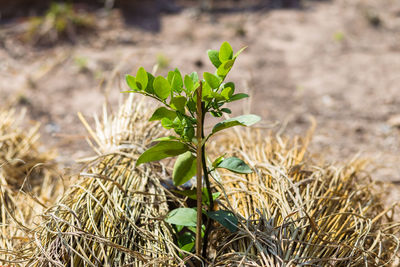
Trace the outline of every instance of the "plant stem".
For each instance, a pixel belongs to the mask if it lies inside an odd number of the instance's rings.
[[[206,189],[208,193],[209,201],[209,206],[207,211],[210,212],[213,210],[213,206],[214,206],[209,177],[206,160],[205,146],[205,142],[202,146],[202,162],[203,168],[204,178],[206,185]],[[206,258],[208,242],[208,238],[211,228],[211,218],[207,217],[207,221],[203,242],[203,252],[202,254],[204,258]],[[204,115],[203,113],[202,122],[201,122],[204,126],[205,114]],[[203,126],[202,133],[202,138],[205,138],[204,132],[204,128]]]
[[[205,178],[206,188],[208,192],[209,202],[209,210],[207,211],[212,211],[214,205],[213,196],[212,198],[211,188],[208,170],[206,160],[205,145],[205,141],[202,146],[202,164],[204,176]],[[203,126],[202,128],[202,141],[205,137],[204,130],[204,128]],[[204,125],[205,115],[203,112],[202,122],[201,122],[204,127]],[[202,105],[204,111],[204,104],[203,106]]]
[[[198,140],[197,149],[197,175],[196,173],[197,181],[197,216],[196,239],[196,254],[200,259],[201,255],[202,243],[201,237],[202,227],[202,160],[203,154],[202,143],[203,123],[202,96],[202,83],[200,80],[200,85],[197,90],[197,142]]]

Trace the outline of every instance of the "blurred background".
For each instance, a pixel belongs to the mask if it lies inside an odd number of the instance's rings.
[[[250,93],[250,99],[244,106],[234,107],[234,115],[251,112],[263,117],[261,127],[278,134],[304,135],[310,127],[310,115],[315,118],[317,125],[311,147],[311,153],[322,154],[330,161],[346,161],[360,153],[361,157],[374,160],[370,168],[374,179],[400,183],[400,0],[333,0],[329,1],[295,0],[94,0],[69,1],[0,0],[0,108],[27,109],[27,126],[36,121],[42,122],[41,133],[43,142],[50,148],[58,148],[60,165],[69,167],[76,158],[87,156],[86,132],[77,116],[77,111],[87,115],[100,112],[106,101],[110,109],[115,108],[120,100],[127,97],[120,92],[128,89],[124,81],[124,74],[133,73],[141,66],[151,71],[158,64],[158,74],[166,74],[168,70],[178,67],[184,73],[214,71],[206,53],[207,49],[218,49],[222,41],[228,41],[236,51],[245,45],[249,47],[239,58],[229,77],[240,91]]]

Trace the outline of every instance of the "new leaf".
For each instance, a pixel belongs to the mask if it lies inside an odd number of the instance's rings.
[[[219,52],[215,50],[208,50],[207,52],[210,60],[213,65],[217,68],[221,65],[221,62],[219,58]]]
[[[218,67],[217,71],[217,75],[221,77],[225,77],[229,72],[233,66],[235,60],[227,60]]]
[[[228,42],[224,42],[221,46],[219,52],[219,60],[222,62],[224,62],[228,60],[232,59],[233,51],[231,46]]]

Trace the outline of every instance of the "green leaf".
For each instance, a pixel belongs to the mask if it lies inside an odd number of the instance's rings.
[[[217,210],[219,211],[215,211],[207,212],[207,216],[216,221],[226,228],[231,232],[236,232],[238,229],[238,220],[234,214],[230,211],[222,210]]]
[[[230,87],[234,90],[232,91],[235,91],[235,84],[232,82],[228,82],[223,85],[224,88]]]
[[[197,83],[199,80],[199,78],[197,72],[193,72],[189,75],[190,77],[193,81],[193,83]],[[194,89],[196,89],[195,87]]]
[[[174,120],[176,117],[177,116],[175,111],[170,110],[165,107],[160,107],[155,111],[149,120],[150,121],[162,120],[163,118],[167,118],[171,120]]]
[[[224,101],[226,100],[225,97],[220,94],[221,93],[215,92],[213,91],[211,94],[213,98],[214,98],[218,101]]]
[[[216,192],[212,194],[212,195],[214,202],[221,194],[221,192]]]
[[[235,61],[236,60],[232,60],[234,59],[226,61],[225,62],[221,64],[217,70],[217,75],[221,77],[225,77],[228,74],[232,67]]]
[[[196,102],[192,99],[194,98],[190,98],[188,102],[187,101],[187,106],[189,110],[193,113],[196,113],[197,109]]]
[[[165,220],[167,223],[191,227],[196,227],[197,215],[197,211],[193,208],[179,208],[172,210],[167,216]]]
[[[222,113],[219,111],[210,111],[211,115],[215,117],[217,117],[217,118],[222,116]]]
[[[219,163],[217,164],[217,168],[223,168],[231,171],[237,173],[243,174],[247,174],[252,173],[252,171],[250,167],[242,160],[238,158],[234,157],[230,157],[223,160]]]
[[[209,194],[207,189],[205,186],[202,191],[202,203],[205,205],[209,206],[210,204]],[[221,192],[214,192],[216,193],[212,193],[212,197],[214,201],[215,200],[220,196]],[[197,194],[196,197],[195,199],[197,199]]]
[[[175,136],[167,136],[165,137],[161,137],[151,141],[154,142],[167,141],[174,140],[178,140],[180,139]]]
[[[244,126],[250,126],[256,123],[261,119],[259,116],[251,114],[247,114],[249,115],[243,115],[229,119],[223,121],[218,123],[213,127],[212,132],[213,134],[224,129],[239,125]]]
[[[228,108],[222,108],[221,111],[228,114],[231,114],[233,112]]]
[[[160,76],[159,76],[155,78],[153,84],[154,90],[156,95],[163,100],[165,100],[170,95],[171,91],[171,87],[169,83],[164,77]]]
[[[196,157],[194,157],[190,151],[188,151],[178,156],[174,166],[173,173],[173,181],[175,186],[178,186],[183,184],[190,180],[196,173]]]
[[[244,93],[237,93],[239,94],[232,95],[228,101],[229,102],[237,101],[238,100],[249,97],[249,95]]]
[[[171,99],[170,104],[172,108],[179,111],[184,114],[185,112],[186,98],[183,96],[177,96],[172,98]]]
[[[233,94],[233,88],[229,87],[225,87],[221,92],[221,95],[227,100],[229,100]]]
[[[147,72],[148,80],[147,87],[145,89],[146,92],[151,94],[155,94],[154,93],[153,83],[155,78],[151,73]]]
[[[233,57],[233,59],[235,59],[248,47],[246,46],[242,48],[236,53],[235,54]]]
[[[168,118],[164,118],[162,119],[161,120],[161,125],[166,129],[170,129],[174,127],[173,120],[172,120]]]
[[[174,126],[183,126],[182,123],[181,116],[177,116],[173,121]],[[178,112],[177,114],[179,114]]]
[[[136,80],[135,77],[132,76],[127,74],[125,77],[127,83],[130,88],[135,91],[139,90],[139,89],[136,84]]]
[[[181,74],[179,70],[177,69],[175,69],[173,78],[171,83],[172,89],[176,92],[180,93],[182,91],[183,83]]]
[[[174,119],[173,124],[173,128],[176,133],[181,136],[183,135],[184,125],[180,117],[178,116]],[[178,112],[177,114],[179,114]]]
[[[201,229],[201,236],[203,239],[205,232],[205,228],[206,228],[205,224],[202,224]],[[188,229],[194,233],[196,233],[196,228],[198,227],[187,227],[187,229]]]
[[[191,142],[195,134],[194,128],[193,125],[188,125],[184,127],[183,136],[184,134],[184,139],[187,141]]]
[[[205,80],[210,86],[213,89],[218,88],[221,82],[219,78],[216,76],[210,73],[206,72],[204,72],[203,76]]]
[[[169,71],[167,77],[168,82],[171,84],[172,84],[175,73],[174,71]]]
[[[185,229],[185,226],[177,225],[175,225],[176,231],[178,233],[183,230],[184,227]]]
[[[144,163],[161,160],[162,159],[179,155],[189,150],[188,146],[187,145],[180,142],[174,141],[162,141],[145,151],[138,159],[136,163],[137,166],[143,163]]]
[[[188,93],[192,92],[194,89],[194,83],[191,77],[187,75],[185,75],[184,79],[184,83]]]
[[[147,73],[143,67],[140,67],[137,72],[136,77],[136,84],[139,89],[142,90],[146,89],[148,81],[148,77]]]
[[[218,165],[220,163],[224,160],[224,156],[221,156],[217,158],[217,160],[216,158],[212,164],[212,165],[215,169]]]
[[[202,99],[206,101],[208,101],[212,99],[212,89],[208,83],[203,83],[202,92]]]
[[[187,232],[185,232],[180,235],[179,236],[177,242],[178,240],[178,245],[180,249],[186,251],[191,252],[193,249],[195,245],[195,235],[193,232],[189,231]]]
[[[219,52],[219,59],[222,63],[228,60],[232,59],[233,51],[231,45],[227,42],[223,42],[221,46]]]
[[[219,58],[219,52],[216,50],[208,50],[207,53],[212,64],[217,68],[221,65],[221,62]]]

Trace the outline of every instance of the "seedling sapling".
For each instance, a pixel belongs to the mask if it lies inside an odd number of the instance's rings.
[[[148,149],[138,158],[136,165],[159,160],[170,157],[177,157],[174,165],[172,177],[175,186],[179,186],[187,182],[196,175],[197,179],[197,185],[195,190],[180,190],[176,192],[187,197],[197,200],[197,208],[179,208],[171,211],[165,220],[174,226],[178,234],[178,244],[181,249],[190,252],[195,247],[196,254],[200,259],[201,251],[205,259],[209,233],[211,226],[211,220],[215,220],[228,229],[233,232],[237,230],[237,219],[231,211],[225,210],[213,210],[215,198],[219,196],[218,192],[213,193],[210,181],[210,172],[218,168],[223,168],[236,173],[247,174],[252,172],[251,168],[241,159],[234,157],[225,158],[221,156],[214,160],[211,165],[207,164],[206,147],[209,138],[221,131],[234,126],[249,126],[259,121],[260,117],[250,114],[236,117],[219,122],[212,128],[211,132],[205,135],[204,126],[206,115],[210,114],[215,117],[220,117],[225,113],[230,114],[231,110],[223,106],[228,103],[248,97],[245,93],[235,93],[235,84],[231,82],[225,82],[225,78],[233,66],[238,56],[246,48],[242,48],[235,55],[229,42],[224,42],[218,50],[209,50],[208,55],[211,62],[216,68],[215,74],[204,72],[201,80],[196,72],[182,76],[178,69],[168,72],[167,77],[159,76],[155,77],[143,68],[139,68],[135,76],[126,75],[126,80],[131,92],[138,93],[152,98],[160,102],[162,106],[156,109],[152,115],[149,121],[160,121],[164,128],[173,130],[175,134],[154,140],[156,144]],[[202,223],[202,215],[206,215],[206,223]],[[202,185],[204,179],[205,186]]]

